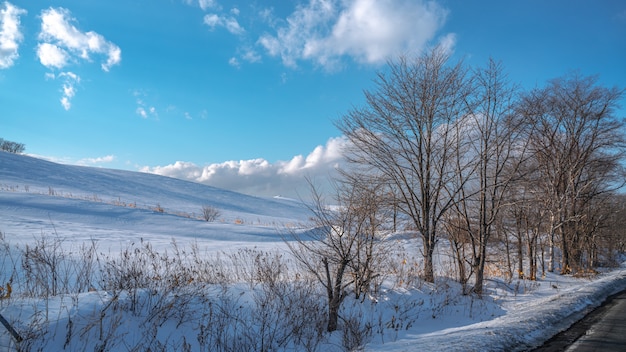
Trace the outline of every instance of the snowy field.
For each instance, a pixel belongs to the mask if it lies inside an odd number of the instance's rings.
[[[27,157],[0,152],[0,229],[3,249],[0,264],[0,294],[6,296],[6,283],[11,283],[12,295],[0,300],[0,312],[30,343],[29,347],[50,351],[79,351],[86,350],[119,351],[167,350],[196,351],[229,350],[221,338],[237,336],[250,351],[268,346],[280,346],[285,350],[343,351],[349,344],[345,334],[339,331],[316,340],[304,325],[297,338],[281,344],[281,331],[294,324],[283,320],[284,316],[269,316],[261,313],[275,311],[258,305],[270,290],[253,279],[246,280],[250,268],[230,268],[239,264],[252,267],[256,261],[288,257],[284,237],[292,231],[304,230],[311,213],[298,201],[283,198],[263,199],[151,174],[61,165]],[[376,294],[363,301],[345,300],[342,315],[369,336],[366,341],[351,342],[367,351],[521,351],[533,348],[573,323],[610,295],[626,288],[626,267],[610,270],[589,279],[550,274],[536,281],[507,281],[495,275],[488,279],[485,296],[461,295],[460,285],[445,276],[454,276],[445,246],[440,246],[437,258],[439,274],[435,284],[387,279]],[[43,263],[60,274],[54,280],[75,280],[77,292],[44,291],[32,280],[49,278],[24,274],[24,263]],[[112,289],[112,270],[142,269],[163,275],[152,274],[150,283],[131,291]],[[407,251],[399,254],[399,267],[406,264],[406,253],[419,253],[419,242],[410,236],[395,234],[389,239]],[[164,278],[166,273],[197,269],[202,266],[213,278],[201,284],[191,276],[181,286],[182,274]],[[227,322],[226,318],[217,319],[216,307],[238,323],[222,325],[221,335],[205,333],[206,321]],[[103,264],[109,276],[77,280],[86,268]],[[220,218],[213,222],[202,221],[202,206],[219,208]],[[223,273],[219,270],[230,270],[238,280],[219,283],[213,279]],[[292,295],[316,290],[288,285],[280,286]],[[0,347],[14,344],[4,329],[0,327]],[[303,311],[288,316],[301,323],[311,318]],[[118,263],[126,255],[134,259],[129,268]],[[38,254],[39,262],[27,262],[25,253]],[[283,269],[285,277],[298,277],[293,272]],[[322,304],[325,297],[321,296],[310,305]],[[275,339],[270,342],[257,340],[259,336]],[[417,266],[419,255],[409,255]]]

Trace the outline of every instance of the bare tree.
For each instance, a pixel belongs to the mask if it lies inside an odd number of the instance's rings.
[[[328,304],[328,320],[327,331],[331,332],[337,330],[341,304],[350,292],[350,287],[354,287],[354,292],[357,297],[368,292],[373,281],[379,273],[377,266],[381,261],[379,246],[383,243],[377,234],[384,221],[379,216],[378,202],[368,202],[366,197],[371,197],[370,193],[348,182],[342,188],[335,184],[336,193],[334,205],[330,206],[325,203],[321,194],[311,185],[313,203],[310,208],[313,214],[314,227],[304,233],[292,231],[291,236],[284,239],[294,257],[309,273],[313,275],[326,291]]]
[[[622,193],[611,193],[602,198],[602,202],[595,206],[601,208],[601,220],[596,222],[600,225],[592,237],[587,242],[587,246],[593,247],[594,253],[591,255],[592,261],[598,265],[617,266],[622,262],[619,260],[620,254],[626,252],[626,195]]]
[[[346,151],[346,158],[356,166],[360,166],[363,172],[380,176],[389,182],[398,198],[396,203],[399,211],[407,215],[423,240],[424,280],[434,282],[433,254],[436,246],[441,219],[451,205],[452,197],[458,190],[448,189],[449,194],[443,190],[454,178],[452,143],[454,143],[452,123],[460,116],[467,114],[465,100],[469,92],[466,76],[466,70],[462,64],[449,65],[449,55],[441,48],[436,48],[410,61],[405,56],[394,62],[389,62],[387,70],[378,74],[375,91],[365,91],[366,103],[364,107],[354,109],[342,117],[336,124],[343,134],[350,140],[352,147]]]
[[[521,182],[522,186],[516,187],[515,192],[510,194],[514,203],[509,208],[509,214],[513,219],[513,223],[511,229],[517,241],[518,267],[518,278],[521,279],[537,280],[540,244],[541,236],[546,233],[545,229],[547,213],[546,209],[541,202],[531,183]],[[528,273],[526,274],[524,270],[524,247],[526,250],[526,255],[528,266]]]
[[[0,150],[16,154],[21,154],[23,153],[25,149],[25,145],[24,144],[10,141],[0,138]]]
[[[541,173],[540,186],[545,192],[544,198],[550,212],[550,220],[549,229],[553,248],[557,235],[560,239],[561,265],[561,273],[570,273],[575,263],[579,263],[582,222],[586,221],[584,211],[595,197],[621,186],[624,181],[623,168],[620,163],[623,159],[625,143],[622,120],[615,116],[615,111],[625,90],[598,86],[596,77],[582,77],[577,72],[564,77],[553,80],[544,88],[533,90],[524,97],[520,111],[528,124],[533,126],[533,131],[529,135],[532,154]],[[550,269],[554,269],[554,260],[552,259]]]
[[[473,75],[473,93],[468,100],[470,112],[458,120],[457,171],[458,182],[454,185],[449,196],[459,198],[453,204],[453,210],[457,215],[453,218],[462,220],[455,223],[466,233],[471,244],[471,265],[475,280],[473,291],[478,294],[482,294],[485,265],[487,261],[487,250],[501,211],[508,202],[507,190],[519,176],[520,166],[524,160],[526,147],[519,137],[521,133],[520,122],[514,114],[516,91],[508,82],[500,63],[490,60],[486,67],[476,70]]]
[[[445,228],[455,260],[457,270],[458,280],[462,286],[463,294],[469,293],[467,289],[467,283],[472,274],[472,267],[467,265],[468,262],[466,252],[467,247],[471,243],[465,227],[465,219],[461,219],[457,214],[449,214],[444,217],[444,224]]]

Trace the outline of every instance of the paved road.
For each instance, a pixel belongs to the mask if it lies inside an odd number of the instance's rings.
[[[626,293],[623,292],[612,299],[605,307],[607,308],[596,323],[592,325],[590,329],[565,351],[572,352],[612,351],[626,351]]]
[[[563,351],[572,352],[594,352],[598,351],[607,352],[617,351],[622,352],[626,351],[626,290],[609,298],[606,303],[589,314],[566,331],[556,336],[541,347],[535,350],[535,352],[559,352]]]

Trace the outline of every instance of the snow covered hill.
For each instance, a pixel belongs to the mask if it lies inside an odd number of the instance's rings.
[[[292,218],[301,218],[305,212],[302,206],[291,201],[278,198],[270,199],[249,196],[196,183],[146,173],[59,164],[26,156],[0,152],[0,185],[11,187],[27,187],[31,190],[39,189],[45,192],[52,191],[60,195],[86,196],[88,199],[93,197],[152,206],[159,204],[167,209],[188,212],[198,212],[201,205],[210,205],[224,211],[245,214],[249,216],[262,216]]]
[[[245,242],[254,241],[281,241],[276,234],[278,228],[297,225],[309,217],[308,209],[299,202],[287,199],[269,199],[250,196],[191,182],[145,173],[58,164],[26,156],[0,152],[0,230],[19,241],[29,239],[42,233],[55,231],[64,237],[79,239],[100,237],[111,242],[133,240],[140,236],[156,241],[169,241],[173,237],[193,238],[201,240],[221,240]],[[201,222],[202,206],[209,206],[219,210],[220,216],[214,223]]]

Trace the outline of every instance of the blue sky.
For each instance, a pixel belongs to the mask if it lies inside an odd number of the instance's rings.
[[[227,1],[223,0],[148,0],[114,1],[82,0],[50,1],[0,1],[0,137],[25,144],[27,153],[66,163],[153,172],[259,195],[285,194],[291,196],[304,175],[324,177],[340,162],[339,149],[344,142],[332,122],[350,109],[363,103],[363,89],[369,88],[376,72],[384,68],[386,60],[400,54],[414,54],[429,46],[442,43],[471,66],[484,65],[490,56],[503,62],[511,80],[529,89],[576,68],[586,75],[598,74],[603,85],[626,87],[626,2],[619,0],[494,1],[336,0]]]

